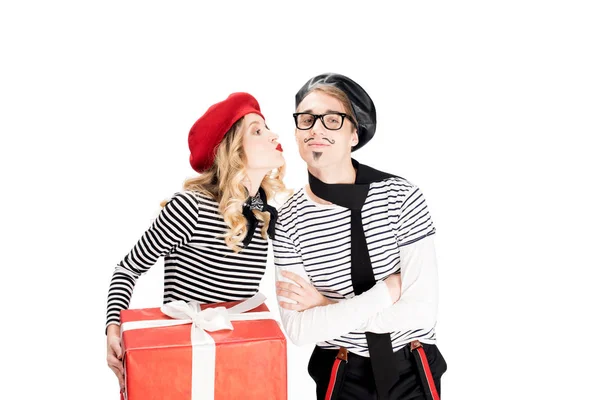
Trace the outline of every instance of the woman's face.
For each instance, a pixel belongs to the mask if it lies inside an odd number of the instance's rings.
[[[343,121],[340,129],[336,130],[327,129],[324,125],[322,120],[318,118],[314,120],[314,124],[310,129],[304,130],[296,129],[295,135],[300,154],[304,161],[311,167],[318,168],[339,164],[350,158],[352,147],[358,143],[358,136],[354,125],[347,116]],[[319,115],[330,113],[342,113],[349,114],[338,99],[320,91],[313,91],[304,98],[297,108],[297,113],[308,113]]]
[[[271,170],[282,166],[284,162],[281,145],[277,141],[278,135],[268,129],[262,117],[257,114],[252,113],[245,116],[241,128],[243,135],[243,147],[246,158],[246,168],[249,170]]]

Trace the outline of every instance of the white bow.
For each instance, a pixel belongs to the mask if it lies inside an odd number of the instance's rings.
[[[222,307],[207,308],[202,310],[198,302],[192,301],[187,303],[181,300],[175,301],[165,304],[160,308],[162,312],[173,319],[167,320],[156,320],[134,321],[124,323],[121,327],[121,333],[128,330],[151,328],[179,325],[191,324],[191,335],[192,345],[199,345],[212,342],[212,340],[206,332],[212,332],[220,330],[234,330],[231,321],[266,319],[274,319],[270,312],[262,312],[246,313],[262,304],[267,299],[262,293],[258,292],[252,297],[230,308]]]

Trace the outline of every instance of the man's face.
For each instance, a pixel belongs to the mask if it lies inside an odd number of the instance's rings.
[[[351,150],[358,142],[358,137],[355,125],[351,121],[349,116],[343,119],[341,128],[337,130],[328,129],[320,118],[316,118],[312,127],[306,130],[296,129],[295,134],[297,143],[301,157],[312,168],[322,168],[342,163],[350,159]],[[297,108],[297,113],[307,113],[319,115],[333,113],[330,117],[324,117],[331,128],[343,118],[334,113],[340,113],[349,114],[349,110],[345,110],[341,102],[336,98],[317,90],[312,92],[304,98]],[[298,116],[299,120],[304,116]],[[312,116],[306,116],[311,120]]]

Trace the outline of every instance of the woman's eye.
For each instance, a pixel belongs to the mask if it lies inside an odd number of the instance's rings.
[[[257,129],[255,132],[256,135],[260,135],[261,133],[261,129]]]

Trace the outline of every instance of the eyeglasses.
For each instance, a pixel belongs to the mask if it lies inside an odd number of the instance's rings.
[[[307,130],[311,129],[314,125],[317,119],[320,119],[326,129],[331,130],[338,130],[342,128],[343,124],[345,118],[347,118],[355,125],[356,125],[351,116],[346,115],[348,114],[335,112],[334,113],[330,113],[318,115],[309,113],[293,113],[297,129],[302,130]]]

